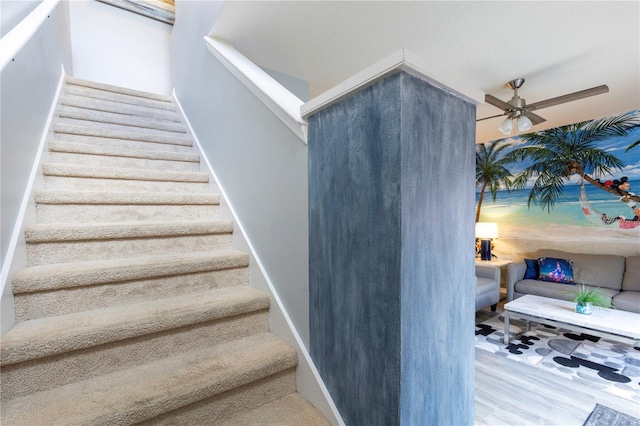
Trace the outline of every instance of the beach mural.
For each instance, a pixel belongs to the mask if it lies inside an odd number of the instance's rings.
[[[585,242],[609,240],[625,244],[640,252],[640,150],[640,111],[636,110],[627,113],[479,144],[476,151],[476,221],[498,222],[500,229],[500,239],[573,239]]]

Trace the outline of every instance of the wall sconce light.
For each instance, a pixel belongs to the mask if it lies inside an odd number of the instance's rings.
[[[481,240],[481,260],[492,260],[491,249],[491,239],[498,239],[498,224],[494,222],[477,222],[475,226],[475,237]]]

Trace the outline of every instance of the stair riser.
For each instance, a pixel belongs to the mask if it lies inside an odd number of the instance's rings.
[[[64,289],[31,293],[15,294],[16,320],[21,321],[70,313],[154,300],[163,298],[233,286],[242,286],[248,284],[248,267],[240,268],[145,279],[114,283],[95,285],[89,285]]]
[[[124,114],[136,117],[161,118],[164,120],[180,123],[182,120],[178,112],[175,112],[141,106],[129,105],[107,101],[73,95],[64,95],[61,100],[61,104],[63,105],[90,110],[109,112]]]
[[[134,129],[127,129],[117,130],[106,128],[103,126],[93,126],[89,127],[82,125],[74,125],[62,123],[58,119],[53,126],[54,133],[62,133],[95,137],[100,138],[110,138],[140,141],[149,141],[159,143],[192,146],[194,141],[185,134],[164,134],[157,132],[144,131],[140,132],[132,131]]]
[[[26,395],[33,392],[45,390],[150,362],[167,357],[202,349],[239,338],[268,331],[268,310],[261,311],[175,329],[163,332],[58,355],[38,360],[3,367],[1,375],[3,401]]]
[[[255,408],[260,405],[270,402],[295,391],[296,387],[295,380],[295,370],[291,369],[273,375],[252,383],[215,396],[140,423],[138,426],[165,426],[188,425],[212,425],[231,418],[238,414]]]
[[[72,85],[67,85],[64,89],[64,94],[76,95],[95,99],[99,99],[123,103],[129,105],[145,106],[151,108],[173,111],[178,110],[175,104],[168,102],[160,101],[121,94],[88,88]]]
[[[134,126],[123,125],[81,120],[69,118],[59,117],[56,121],[57,124],[62,125],[70,125],[83,127],[96,128],[104,130],[108,130],[144,134],[179,137],[187,137],[186,132],[182,131],[177,132],[173,131],[146,128]]]
[[[110,84],[97,82],[83,79],[71,76],[65,76],[65,87],[73,86],[87,88],[119,94],[131,96],[144,99],[151,99],[166,102],[172,102],[171,96],[167,95],[138,90]]]
[[[146,256],[155,254],[182,253],[231,248],[232,238],[231,234],[211,234],[205,235],[170,236],[155,238],[139,238],[100,240],[70,241],[35,243],[27,243],[28,266],[36,265],[62,263],[81,261],[114,259],[121,258]]]
[[[174,152],[186,152],[190,153],[194,150],[191,145],[168,144],[158,142],[140,141],[121,139],[107,138],[56,132],[54,138],[55,140],[60,141],[93,144],[97,146],[111,147],[123,149],[144,150],[152,150]]]
[[[36,204],[37,223],[109,223],[113,222],[162,221],[210,220],[219,218],[219,205],[94,205],[84,204],[80,205],[66,204]]]
[[[183,171],[199,171],[200,167],[199,163],[195,162],[150,159],[110,156],[84,154],[74,153],[50,152],[48,161],[56,163],[60,163],[102,167],[129,168],[136,168],[150,170]]]
[[[195,163],[200,164],[200,155],[194,152],[176,152],[153,150],[140,150],[124,149],[116,147],[100,146],[90,143],[85,143],[69,142],[57,140],[50,140],[48,144],[50,153],[60,153],[82,155],[99,156],[140,159],[170,161]],[[186,139],[186,146],[191,146],[191,141]]]
[[[158,192],[181,193],[194,193],[207,192],[210,184],[202,182],[182,182],[160,181],[127,180],[121,179],[101,179],[44,175],[44,185],[45,189],[58,190],[92,191],[113,192]]]
[[[182,123],[163,120],[162,116],[154,117],[137,117],[130,115],[113,112],[98,111],[94,110],[67,106],[63,106],[58,109],[58,117],[66,119],[84,120],[101,124],[114,124],[161,130],[173,132],[186,133],[186,128]]]

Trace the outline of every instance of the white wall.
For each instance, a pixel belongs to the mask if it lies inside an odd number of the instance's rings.
[[[228,218],[235,212],[234,248],[251,253],[250,274],[251,286],[271,293],[270,326],[272,331],[293,345],[299,353],[296,380],[297,390],[334,424],[340,423],[339,416],[314,367],[307,350],[309,340],[308,209],[307,145],[207,50],[203,39],[208,33],[223,4],[219,2],[177,1],[176,6],[176,21],[171,43],[172,63],[172,80],[175,86],[175,94],[223,191],[222,216]]]
[[[254,95],[234,76],[206,50],[203,38],[208,32],[217,12],[213,2],[177,2],[176,7],[176,21],[172,46],[172,70],[176,93],[210,162],[253,245],[261,259],[305,344],[309,343],[308,314],[308,228],[307,147]]]
[[[41,0],[2,0],[0,3],[0,37],[2,37],[10,31],[43,1]]]
[[[13,324],[13,300],[9,278],[10,270],[26,266],[26,251],[22,234],[17,234],[29,219],[25,201],[30,196],[29,187],[33,182],[36,158],[47,130],[47,121],[55,101],[63,69],[72,72],[70,45],[68,3],[60,2],[31,38],[2,71],[0,81],[1,122],[0,131],[0,218],[0,250],[2,261],[2,306],[0,310],[2,315],[1,332],[6,332]]]
[[[74,76],[86,79],[154,93],[171,94],[169,47],[172,26],[141,15],[93,0],[75,0],[70,2],[71,26],[71,37],[73,53]]]
[[[262,68],[263,70],[302,101],[306,102],[310,100],[310,85],[308,81],[291,76],[277,71],[266,68]]]

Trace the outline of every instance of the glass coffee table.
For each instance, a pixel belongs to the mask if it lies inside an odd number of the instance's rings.
[[[532,321],[557,327],[562,327],[598,336],[611,338],[634,344],[640,342],[640,314],[612,309],[602,308],[594,308],[594,312],[590,315],[579,314],[575,312],[575,303],[561,300],[532,295],[526,295],[504,304],[504,343],[509,344],[509,324],[511,316],[527,321],[527,330],[530,322]]]

